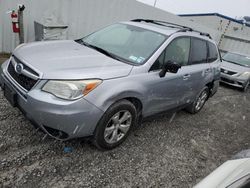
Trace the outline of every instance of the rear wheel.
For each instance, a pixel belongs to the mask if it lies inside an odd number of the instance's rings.
[[[130,102],[126,100],[123,100],[116,103],[109,108],[105,113],[99,122],[96,129],[94,136],[94,143],[98,148],[103,149],[112,149],[116,147],[122,143],[127,137],[128,136],[131,129],[134,125],[136,121],[137,114],[135,106]]]
[[[195,101],[189,105],[186,109],[186,111],[188,111],[190,113],[194,114],[199,112],[203,107],[207,100],[209,96],[209,90],[207,86],[206,87],[205,86],[199,94],[198,97],[196,97]]]

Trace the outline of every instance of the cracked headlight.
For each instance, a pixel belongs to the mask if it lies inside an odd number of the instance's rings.
[[[86,95],[98,86],[103,81],[99,80],[95,80],[88,80],[70,81],[50,80],[43,86],[42,91],[44,91],[52,94],[59,98],[65,99],[68,100],[75,100],[80,98]]]

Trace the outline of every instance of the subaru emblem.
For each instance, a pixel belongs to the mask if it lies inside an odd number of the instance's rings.
[[[21,74],[23,70],[23,65],[19,63],[18,62],[15,66],[15,71],[19,74]]]

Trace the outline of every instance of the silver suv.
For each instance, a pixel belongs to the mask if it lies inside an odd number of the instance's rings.
[[[216,45],[209,35],[194,30],[190,28],[167,22],[137,19],[127,22],[118,23],[107,27],[76,41],[61,41],[39,42],[22,45],[16,48],[10,59],[1,66],[0,75],[0,82],[5,96],[14,107],[18,107],[33,124],[40,128],[47,134],[57,139],[64,140],[79,137],[92,136],[94,142],[99,148],[112,149],[124,141],[133,127],[140,122],[142,118],[168,110],[184,108],[191,113],[196,113],[200,111],[208,98],[214,94],[217,90],[220,78],[220,60]]]

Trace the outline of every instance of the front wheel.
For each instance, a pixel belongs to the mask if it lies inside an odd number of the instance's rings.
[[[95,131],[94,138],[94,143],[98,148],[103,149],[112,149],[116,147],[122,143],[127,137],[128,136],[131,129],[134,125],[136,121],[137,115],[136,109],[134,105],[130,102],[126,100],[121,100],[110,107],[105,113],[99,122]]]
[[[186,109],[186,111],[188,111],[190,113],[194,114],[199,112],[203,107],[207,100],[209,96],[209,90],[207,86],[206,87],[205,86],[199,94],[198,97],[196,97],[195,101],[189,105]]]

